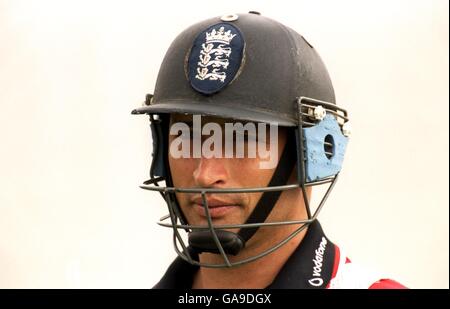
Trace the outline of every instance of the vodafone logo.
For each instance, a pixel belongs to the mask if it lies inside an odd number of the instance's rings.
[[[318,248],[315,251],[315,258],[312,260],[314,264],[312,278],[308,281],[310,285],[318,287],[319,286],[323,285],[323,279],[321,278],[321,274],[323,262],[323,257],[326,249],[327,241],[325,237],[322,237],[322,239],[320,243]]]

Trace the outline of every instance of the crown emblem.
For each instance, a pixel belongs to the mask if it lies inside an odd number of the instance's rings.
[[[231,40],[237,35],[235,34],[231,34],[231,30],[226,31],[225,33],[224,28],[225,27],[220,27],[218,31],[217,32],[214,28],[210,33],[206,32],[206,43],[218,42],[219,43],[230,44]]]

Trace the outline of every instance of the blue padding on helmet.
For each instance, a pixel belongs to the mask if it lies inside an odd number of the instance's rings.
[[[330,115],[326,115],[324,119],[315,126],[303,129],[303,135],[305,140],[306,160],[306,178],[307,182],[311,182],[330,176],[336,175],[341,169],[342,164],[348,139],[342,133],[339,125],[336,119]],[[333,155],[329,160],[326,155],[324,148],[324,142],[327,135],[331,135],[333,142]]]

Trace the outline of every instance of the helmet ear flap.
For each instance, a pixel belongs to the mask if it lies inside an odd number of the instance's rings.
[[[342,165],[348,140],[347,136],[344,136],[336,119],[332,116],[326,115],[324,119],[314,126],[307,128],[303,128],[306,162],[305,170],[306,174],[306,181],[311,182],[335,175],[340,172]]]
[[[167,139],[168,125],[168,119],[167,115],[150,115],[150,126],[152,138],[152,144],[153,148],[152,153],[152,161],[150,169],[150,178],[159,177],[168,178],[167,160],[165,152],[168,143]]]
[[[152,137],[153,152],[152,153],[152,161],[150,169],[150,181],[155,179],[162,178],[166,183],[166,187],[172,187],[173,185],[168,159],[168,143],[170,114],[152,114],[150,117],[150,126]],[[179,206],[178,202],[174,193],[165,192],[167,193],[161,193],[166,201],[173,204],[176,215],[180,220],[182,224],[187,224],[187,221]]]

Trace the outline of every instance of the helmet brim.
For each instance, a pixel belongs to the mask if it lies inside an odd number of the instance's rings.
[[[271,124],[275,124],[279,126],[293,127],[298,125],[296,120],[292,119],[292,115],[274,114],[272,112],[256,109],[252,109],[250,110],[236,104],[228,104],[225,106],[218,104],[210,105],[200,104],[192,102],[187,102],[176,100],[172,101],[168,101],[150,105],[132,110],[132,114],[165,114],[170,113],[203,115],[206,116],[212,116],[236,120],[259,122]]]

